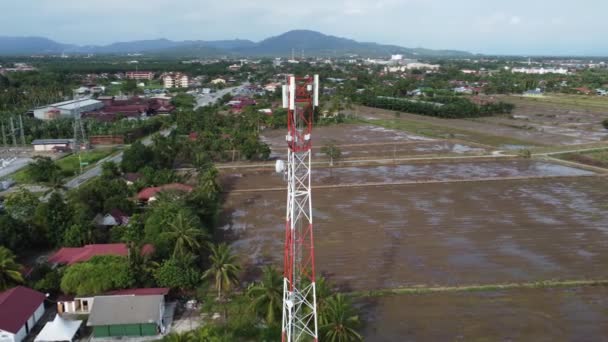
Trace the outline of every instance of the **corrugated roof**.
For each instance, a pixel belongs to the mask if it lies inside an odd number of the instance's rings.
[[[18,286],[0,293],[0,329],[16,334],[37,309],[44,301],[46,297],[44,294],[23,286]]]
[[[65,264],[70,265],[75,263],[88,261],[95,256],[108,255],[127,256],[129,252],[126,244],[122,243],[117,243],[113,244],[93,244],[82,247],[74,248],[66,247],[62,248],[50,257],[49,256],[48,262],[56,264]],[[151,254],[154,250],[154,246],[147,244],[142,247],[141,253],[144,255]]]
[[[112,291],[105,294],[108,295],[133,295],[137,296],[150,295],[168,295],[170,288],[136,288],[134,289],[127,289]]]
[[[147,201],[158,193],[163,191],[170,190],[176,190],[186,192],[190,192],[194,189],[190,186],[178,183],[172,183],[156,187],[152,187],[146,188],[140,191],[137,196],[139,201]]]
[[[69,144],[75,141],[73,140],[75,139],[36,139],[32,141],[32,145],[36,145],[55,144]]]
[[[157,323],[160,319],[160,306],[163,300],[163,295],[149,295],[145,296],[123,295],[117,296],[95,296],[92,309],[86,326],[96,326],[126,324]]]

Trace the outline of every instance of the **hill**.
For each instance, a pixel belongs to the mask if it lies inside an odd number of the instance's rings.
[[[64,52],[74,54],[118,54],[139,53],[181,56],[192,56],[203,57],[231,55],[236,56],[289,56],[294,52],[299,56],[302,52],[308,56],[341,56],[355,54],[362,56],[386,56],[392,54],[402,54],[408,56],[470,56],[471,54],[463,51],[437,50],[418,48],[409,48],[392,45],[386,45],[368,42],[360,42],[350,39],[327,35],[318,32],[307,30],[293,30],[280,35],[268,38],[256,43],[248,40],[237,39],[233,40],[203,41],[194,40],[176,41],[161,39],[120,42],[107,45],[91,45],[81,46],[59,43],[46,38],[36,37],[0,37],[0,55],[60,54]]]

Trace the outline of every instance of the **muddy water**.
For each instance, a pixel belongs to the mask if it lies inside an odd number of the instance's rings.
[[[490,341],[605,341],[608,333],[608,289],[604,287],[588,287],[575,289],[537,289],[481,292],[473,292],[394,296],[360,300],[361,311],[366,324],[363,333],[366,341],[475,341],[479,340]]]
[[[573,176],[592,175],[592,172],[561,165],[537,161],[519,159],[513,160],[465,162],[410,164],[366,167],[314,168],[312,178],[313,186],[340,184],[387,183],[410,181],[430,181],[514,177],[561,176]],[[223,180],[227,188],[242,189],[255,189],[267,187],[281,187],[286,186],[282,176],[268,171],[250,171],[241,173],[225,174]]]
[[[358,144],[386,142],[423,141],[433,141],[433,139],[404,132],[371,125],[345,124],[339,125],[315,127],[313,139],[315,145],[320,146],[329,141],[334,141],[339,144]],[[286,144],[285,137],[286,131],[281,129],[275,130],[267,130],[262,133],[262,140],[269,144],[272,148],[284,149]]]
[[[319,189],[313,193],[317,264],[317,269],[343,288],[361,290],[426,284],[441,285],[480,284],[555,279],[603,278],[608,276],[608,185],[602,177],[585,177],[574,179],[527,180],[474,183],[426,184],[386,187]],[[247,264],[260,265],[271,263],[281,265],[284,222],[285,192],[231,193],[227,198],[222,226],[233,239],[233,245]]]

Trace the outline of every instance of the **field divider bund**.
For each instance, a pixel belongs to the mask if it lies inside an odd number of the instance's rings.
[[[582,175],[574,176],[570,175],[560,176],[525,176],[503,177],[493,177],[473,179],[436,180],[403,181],[397,182],[381,182],[359,183],[352,183],[328,185],[313,185],[312,189],[327,189],[346,188],[369,187],[395,186],[402,185],[429,184],[467,183],[480,182],[506,181],[521,180],[548,179],[575,178],[586,177],[606,177],[608,174],[591,174],[589,175]],[[281,191],[285,191],[285,187],[273,187],[271,188],[241,189],[225,191],[223,193],[243,193],[260,192]]]
[[[394,295],[411,295],[437,293],[479,292],[486,291],[525,289],[560,288],[569,287],[598,286],[608,286],[608,279],[592,279],[590,280],[550,280],[530,282],[516,283],[485,284],[454,286],[415,286],[394,288],[373,290],[367,290],[348,292],[344,294],[353,297],[378,297]]]

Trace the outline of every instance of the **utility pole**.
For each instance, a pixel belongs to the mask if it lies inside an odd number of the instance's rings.
[[[5,126],[3,121],[1,126],[2,128],[2,132],[3,146],[6,147],[7,145],[6,135],[5,130]]]
[[[26,143],[25,141],[24,130],[22,118],[22,115],[19,115],[20,132],[21,138],[21,143],[25,148]]]
[[[13,118],[12,116],[10,119],[10,125],[12,140],[14,148],[15,147],[17,147],[17,144],[15,132],[15,128]]]

